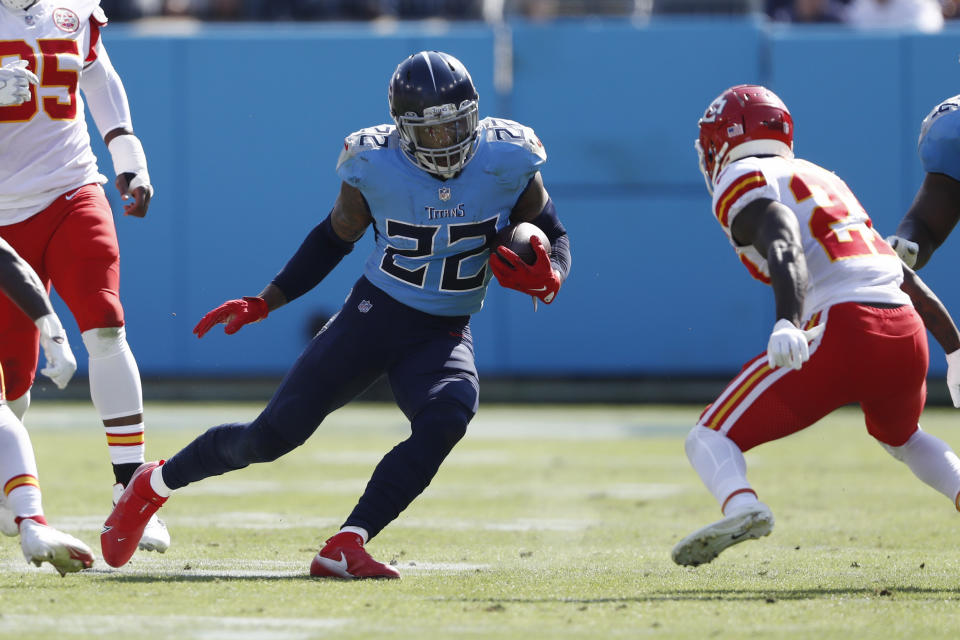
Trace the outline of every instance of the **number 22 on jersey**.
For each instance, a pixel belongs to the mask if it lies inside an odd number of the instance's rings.
[[[73,55],[79,64],[79,51],[77,41],[69,39],[40,39],[36,41],[40,51],[39,56],[25,40],[14,40],[0,41],[0,59],[6,59],[15,56],[27,61],[27,68],[40,77],[40,86],[46,88],[62,87],[66,89],[66,102],[55,96],[46,96],[41,99],[43,111],[53,120],[74,120],[77,114],[77,92],[80,73],[79,69],[64,69],[60,66],[62,54]],[[23,104],[0,107],[0,122],[28,122],[39,112],[37,86],[30,85],[31,98]],[[38,73],[38,56],[42,62],[41,68]]]
[[[812,236],[817,240],[831,261],[882,254],[895,255],[893,251],[872,227],[871,221],[849,188],[840,179],[824,180],[822,176],[806,173],[795,173],[790,181],[790,188],[796,202],[800,204],[811,198],[816,205],[810,214],[809,225]]]

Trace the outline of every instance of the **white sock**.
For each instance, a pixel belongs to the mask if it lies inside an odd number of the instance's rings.
[[[41,491],[38,484],[22,484],[10,492],[6,497],[6,502],[8,507],[16,518],[25,518],[35,516],[44,516],[41,495]],[[31,478],[32,482],[37,482],[36,478]]]
[[[28,388],[27,392],[18,398],[11,400],[7,400],[7,404],[16,417],[22,424],[26,412],[30,405],[31,396],[30,390]]]
[[[144,433],[142,391],[138,367],[125,339],[124,327],[92,329],[82,333],[82,338],[89,354],[89,378],[91,398],[104,423],[110,457],[113,464],[144,463]]]
[[[8,508],[18,517],[25,517],[35,515],[43,515],[36,462],[33,449],[27,431],[8,406],[0,404],[0,481]]]
[[[172,495],[172,491],[165,483],[162,476],[162,465],[156,468],[151,472],[150,481],[150,486],[156,494],[163,498],[167,498]]]
[[[343,532],[351,532],[361,536],[365,545],[369,539],[369,535],[366,529],[361,527],[347,526],[343,526],[340,531]]]
[[[759,502],[754,490],[745,490],[735,494],[728,498],[723,506],[723,513],[727,515],[738,512]]]
[[[723,434],[708,428],[698,425],[691,430],[685,441],[685,449],[688,459],[706,487],[713,495],[724,511],[729,511],[731,506],[728,500],[738,506],[750,496],[756,501],[756,495],[746,478],[746,465],[744,457],[737,445]]]
[[[956,508],[960,511],[960,463],[960,459],[945,442],[919,428],[902,446],[895,447],[880,443],[894,458],[905,463],[920,480],[942,493],[952,500]]]

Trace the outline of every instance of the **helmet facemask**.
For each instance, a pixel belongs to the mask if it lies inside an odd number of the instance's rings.
[[[719,152],[716,152],[711,144],[709,149],[704,149],[699,138],[695,142],[695,147],[698,153],[700,170],[704,178],[708,192],[712,197],[714,190],[714,185],[720,170],[728,163],[729,158],[725,157],[728,150],[729,144],[725,141]]]
[[[403,150],[416,165],[426,171],[444,178],[451,178],[460,172],[472,158],[477,139],[478,119],[478,106],[476,100],[466,100],[458,106],[451,104],[427,107],[422,116],[414,113],[401,114],[395,118],[400,136],[404,143]]]

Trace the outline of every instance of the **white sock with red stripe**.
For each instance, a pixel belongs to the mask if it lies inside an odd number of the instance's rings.
[[[8,406],[0,404],[0,480],[3,484],[2,489],[8,507],[17,518],[43,514],[35,457],[27,431]]]
[[[706,487],[712,493],[724,512],[731,512],[758,500],[746,477],[746,463],[742,453],[737,445],[723,434],[702,426],[695,426],[688,435],[685,442],[685,449],[688,459]]]
[[[46,524],[42,505],[41,492],[38,484],[22,484],[6,495],[6,499],[7,505],[19,523],[19,520],[29,517],[35,519],[42,524]],[[37,478],[31,477],[32,482],[37,483]]]
[[[952,500],[956,508],[960,511],[960,460],[948,444],[919,428],[902,446],[895,447],[880,443],[894,458],[905,463],[920,480],[942,493]]]
[[[89,354],[89,378],[91,398],[104,423],[110,457],[113,464],[143,463],[144,459],[144,431],[141,381],[137,364],[127,344],[123,327],[94,329],[83,332],[82,337]]]

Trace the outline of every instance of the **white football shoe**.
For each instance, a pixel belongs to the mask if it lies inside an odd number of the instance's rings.
[[[150,551],[156,551],[163,554],[170,546],[170,536],[165,522],[157,517],[155,512],[149,519],[137,547],[141,550]],[[124,490],[124,485],[118,483],[113,486],[113,504],[116,505]]]
[[[26,561],[39,567],[44,562],[49,562],[63,576],[67,573],[79,571],[91,567],[95,559],[90,548],[77,538],[31,519],[23,519],[20,525],[20,543]]]
[[[672,558],[678,565],[693,566],[709,563],[727,548],[747,540],[759,538],[770,534],[774,524],[774,516],[767,505],[759,502],[734,512],[720,520],[704,527],[687,536],[676,545],[672,552]]]
[[[5,498],[0,497],[0,533],[7,536],[14,537],[19,535],[19,528],[15,520],[15,515],[6,502]]]

